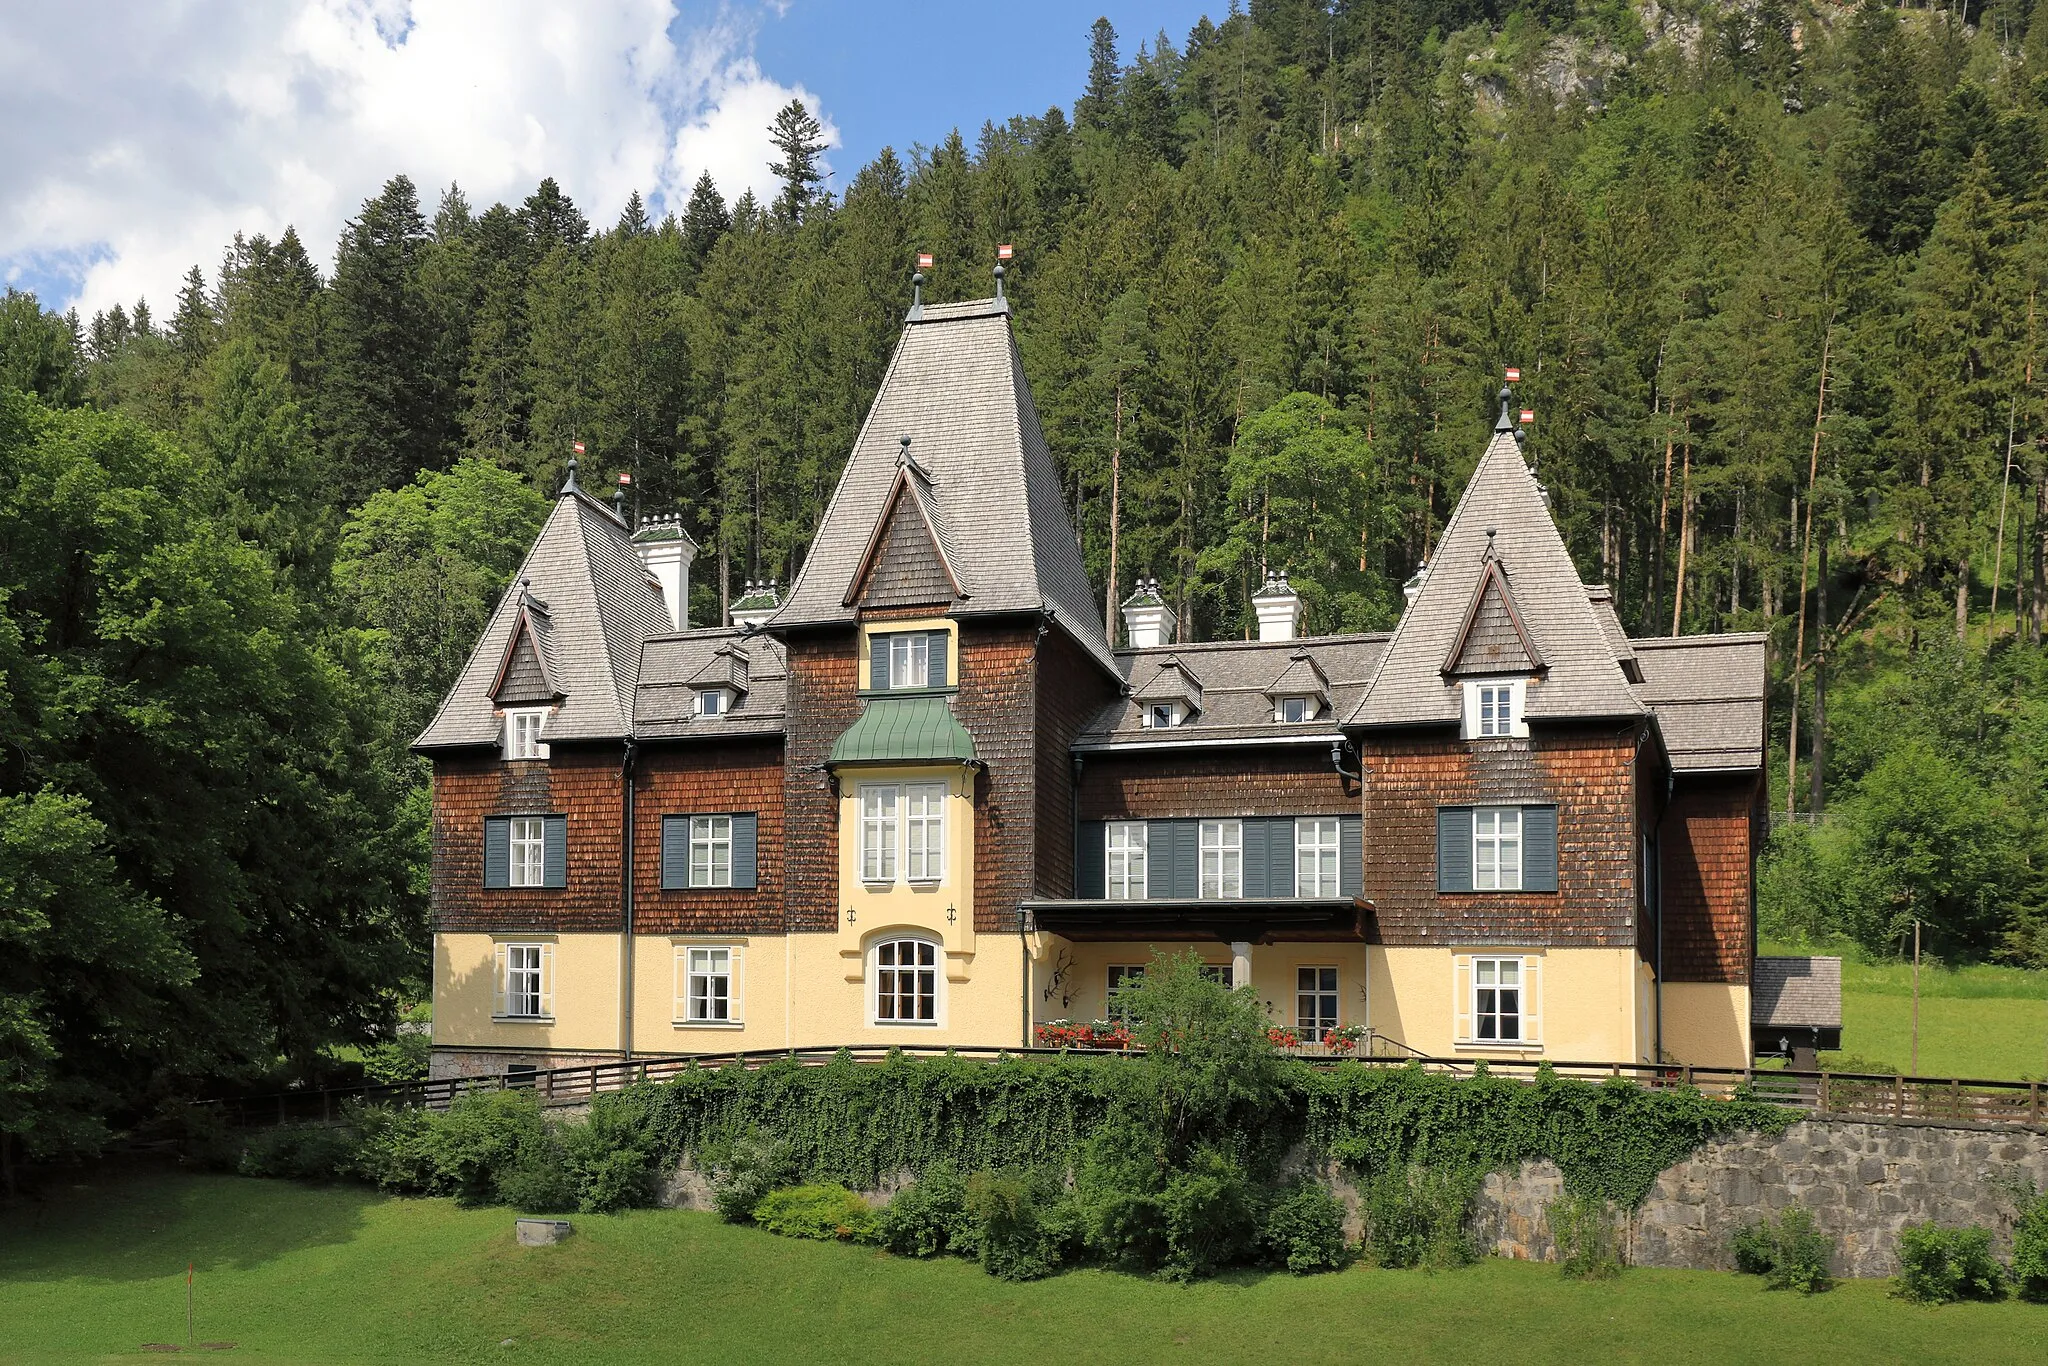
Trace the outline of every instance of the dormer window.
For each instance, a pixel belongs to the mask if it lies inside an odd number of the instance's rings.
[[[1317,699],[1305,696],[1288,696],[1278,699],[1276,710],[1276,719],[1283,724],[1298,724],[1314,720],[1321,709]]]
[[[1161,729],[1174,727],[1184,724],[1188,714],[1184,704],[1177,702],[1156,702],[1148,705],[1145,715],[1145,724],[1147,728]]]
[[[730,708],[730,694],[728,690],[719,688],[698,689],[696,714],[706,717],[715,717],[725,714]]]
[[[949,632],[921,630],[870,635],[869,640],[869,688],[874,691],[913,690],[947,687],[949,676],[948,659],[950,643]]]
[[[549,746],[542,742],[541,736],[548,712],[546,708],[506,710],[505,721],[504,759],[509,760],[536,760],[549,758]]]
[[[1528,734],[1524,713],[1526,681],[1518,679],[1472,680],[1464,684],[1463,733],[1465,739],[1525,738]]]

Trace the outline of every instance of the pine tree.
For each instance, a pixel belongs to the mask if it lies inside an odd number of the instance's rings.
[[[581,248],[589,237],[588,221],[552,177],[546,177],[523,203],[518,213],[526,231],[528,246],[535,260],[544,257],[556,246],[572,249]]]
[[[693,275],[701,270],[715,245],[732,227],[732,217],[709,173],[704,171],[694,184],[681,224],[685,264]]]
[[[1085,93],[1076,104],[1074,120],[1077,127],[1083,130],[1106,133],[1112,130],[1118,121],[1121,64],[1116,47],[1117,34],[1107,17],[1100,17],[1091,25],[1088,75]]]
[[[820,162],[827,147],[821,122],[796,99],[779,110],[767,131],[780,159],[770,164],[769,171],[783,181],[783,188],[771,207],[777,222],[790,227],[804,221],[816,208],[829,203],[829,193],[819,190],[825,177]]]

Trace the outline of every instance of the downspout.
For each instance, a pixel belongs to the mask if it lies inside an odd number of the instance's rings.
[[[621,771],[623,815],[622,844],[622,903],[624,932],[621,952],[620,1017],[622,1059],[633,1058],[635,934],[633,840],[635,813],[634,771],[637,754],[637,740],[629,734],[626,738]]]
[[[1655,944],[1655,999],[1656,1015],[1654,1036],[1655,1062],[1661,1064],[1664,1058],[1662,1043],[1663,1031],[1665,973],[1664,956],[1664,928],[1662,888],[1662,826],[1675,790],[1675,774],[1667,761],[1665,792],[1656,823],[1655,859],[1652,908],[1656,921]]]

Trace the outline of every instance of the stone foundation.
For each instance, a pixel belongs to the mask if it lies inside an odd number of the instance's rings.
[[[453,1078],[502,1075],[513,1066],[520,1065],[544,1069],[584,1066],[618,1061],[618,1054],[449,1048],[436,1047],[431,1053],[429,1080],[443,1080]]]
[[[1779,1138],[1754,1133],[1713,1141],[1661,1175],[1642,1206],[1626,1219],[1622,1243],[1627,1261],[1636,1265],[1733,1270],[1732,1237],[1739,1227],[1798,1203],[1811,1211],[1818,1229],[1836,1240],[1833,1273],[1847,1278],[1895,1275],[1898,1234],[1906,1225],[1931,1220],[1946,1225],[1979,1224],[1993,1229],[2003,1255],[2009,1252],[2013,1202],[2005,1187],[2018,1180],[2048,1189],[2048,1133],[2029,1130],[1956,1128],[1917,1124],[1821,1120],[1796,1123]],[[1554,1255],[1545,1208],[1563,1193],[1562,1173],[1552,1162],[1541,1161],[1487,1177],[1473,1214],[1472,1231],[1480,1248],[1507,1257],[1548,1261]]]

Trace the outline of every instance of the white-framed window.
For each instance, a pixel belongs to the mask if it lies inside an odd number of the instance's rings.
[[[889,675],[886,686],[891,689],[927,687],[930,679],[930,652],[933,642],[933,633],[912,632],[890,636],[888,643]]]
[[[1108,822],[1106,830],[1105,875],[1105,898],[1115,900],[1143,900],[1148,894],[1149,827],[1144,821]]]
[[[551,987],[552,945],[545,943],[502,943],[497,946],[498,971],[497,1016],[508,1019],[538,1020],[552,1016]]]
[[[1148,704],[1144,714],[1144,723],[1147,728],[1164,729],[1183,724],[1188,713],[1183,703],[1169,701]]]
[[[1335,897],[1339,895],[1340,820],[1334,817],[1298,819],[1295,823],[1295,896],[1300,897]]]
[[[738,964],[736,951],[728,946],[691,946],[681,949],[679,966],[682,979],[680,1019],[688,1023],[733,1023],[738,1021]]]
[[[1200,969],[1200,976],[1227,989],[1233,988],[1233,964],[1203,964]]]
[[[1315,698],[1307,696],[1280,697],[1276,710],[1276,719],[1282,723],[1297,724],[1313,720],[1319,712],[1319,703]]]
[[[1338,969],[1333,966],[1314,965],[1297,967],[1297,1027],[1306,1040],[1319,1040],[1324,1032],[1339,1027]]]
[[[1236,820],[1200,821],[1199,836],[1199,896],[1205,899],[1236,898],[1242,897],[1242,823]]]
[[[1521,888],[1523,880],[1522,839],[1522,813],[1520,807],[1481,807],[1474,810],[1473,887],[1477,890],[1516,890]]]
[[[699,815],[691,817],[689,886],[694,887],[730,887],[732,883],[732,818],[728,815]]]
[[[1126,986],[1133,986],[1143,978],[1146,970],[1144,965],[1112,965],[1107,968],[1106,1017],[1129,1024],[1132,1017],[1128,1004],[1119,1000],[1119,991]]]
[[[899,837],[899,812],[900,790],[895,784],[864,784],[859,789],[860,817],[859,850],[862,882],[877,885],[893,884],[897,875],[897,852]]]
[[[540,817],[514,817],[509,820],[509,862],[508,885],[512,887],[540,887],[544,885],[545,841],[545,819]]]
[[[505,759],[510,760],[545,759],[549,757],[549,748],[541,738],[548,712],[546,708],[507,710],[505,714]]]
[[[1529,734],[1523,713],[1527,680],[1511,679],[1469,680],[1463,687],[1463,734],[1466,739],[1525,737]]]
[[[729,704],[727,690],[719,688],[698,689],[697,696],[697,713],[702,716],[713,717],[724,714],[728,709]]]
[[[1473,999],[1472,1004],[1473,1037],[1480,1042],[1522,1043],[1527,1037],[1524,1021],[1523,960],[1518,957],[1477,957],[1472,960]]]
[[[910,882],[936,883],[942,879],[944,863],[946,785],[942,783],[914,783],[904,787],[904,824],[906,851],[906,875]]]
[[[929,939],[904,937],[881,940],[871,950],[874,987],[874,1024],[914,1025],[937,1024],[938,1016],[939,947]]]

